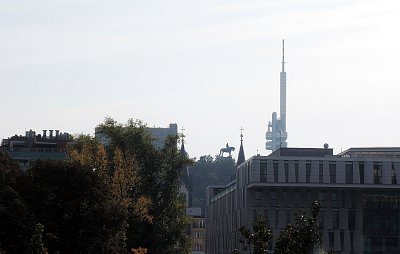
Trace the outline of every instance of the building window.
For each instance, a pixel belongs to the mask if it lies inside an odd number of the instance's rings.
[[[325,206],[325,193],[326,192],[322,191],[318,193],[318,199],[321,204],[321,206]]]
[[[278,182],[278,172],[279,166],[278,161],[273,161],[273,166],[274,178],[274,182]]]
[[[339,228],[339,210],[337,209],[333,209],[333,229],[336,230]]]
[[[290,224],[291,222],[291,210],[292,209],[288,208],[286,210],[286,224]]]
[[[352,231],[350,231],[350,249],[352,253],[354,250],[354,232]]]
[[[267,222],[268,226],[269,224],[270,218],[269,215],[271,214],[268,213],[268,209],[264,209],[264,217]]]
[[[194,238],[197,239],[201,238],[201,232],[194,232]]]
[[[336,163],[334,162],[329,162],[329,167],[330,179],[330,183],[336,183]]]
[[[348,212],[348,229],[351,230],[355,230],[355,219],[356,221],[355,210],[353,209],[349,209]]]
[[[334,233],[335,232],[331,231],[329,233],[328,231],[329,245],[329,250],[334,250]]]
[[[320,217],[319,223],[319,227],[320,229],[324,229],[324,210],[322,209],[320,210],[320,214],[319,219]]]
[[[381,184],[382,182],[382,163],[380,162],[375,162],[373,166],[374,180],[374,184]]]
[[[275,191],[271,191],[270,194],[270,199],[272,200],[276,200],[276,192]]]
[[[365,163],[361,162],[359,164],[359,170],[360,180],[360,184],[364,184],[364,164]]]
[[[295,182],[298,183],[299,181],[299,162],[297,161],[296,160],[294,164],[295,172]]]
[[[310,183],[311,167],[311,161],[307,161],[306,164],[306,183]]]
[[[203,249],[202,250],[202,245],[198,244],[195,244],[195,251],[202,251]]]
[[[340,237],[341,247],[341,251],[344,251],[344,232],[342,229],[340,232]]]
[[[346,207],[346,195],[345,191],[341,191],[341,207],[344,208]]]
[[[356,204],[355,205],[356,201],[356,193],[353,191],[351,191],[350,194],[350,207],[353,208],[354,208]]]
[[[279,208],[275,208],[275,228],[278,228],[279,216]]]
[[[255,205],[257,206],[261,206],[261,193],[262,195],[261,191],[256,191],[255,194]]]
[[[353,182],[353,164],[352,162],[348,162],[347,164],[346,162],[345,172],[346,176],[345,181],[346,184],[352,184]]]
[[[394,163],[392,163],[391,174],[391,183],[393,184],[397,184],[397,180],[395,168]]]
[[[204,220],[200,220],[199,223],[199,227],[201,228],[205,228],[205,221]]]
[[[332,207],[337,207],[337,193],[338,192],[334,191],[331,193]]]
[[[319,183],[323,183],[323,163],[321,160],[319,163]]]
[[[250,175],[251,177],[250,163],[248,163],[246,164],[247,168],[247,182],[251,182],[250,179],[251,179]]]
[[[261,200],[261,191],[256,191],[255,194],[255,199],[257,200]]]
[[[261,181],[262,182],[267,182],[267,161],[261,161],[260,164]]]
[[[285,176],[285,180],[288,184],[289,180],[289,165],[288,161],[286,161],[284,162]]]

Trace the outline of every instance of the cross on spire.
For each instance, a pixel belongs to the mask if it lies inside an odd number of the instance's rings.
[[[243,146],[243,130],[244,130],[241,126],[240,131],[241,131],[240,136],[241,140],[239,153],[238,156],[237,163],[236,165],[238,166],[244,162],[245,162],[245,158]]]
[[[185,130],[183,126],[182,126],[181,130],[181,134],[180,135],[182,139],[182,145],[184,142],[184,136],[185,138],[184,132]]]

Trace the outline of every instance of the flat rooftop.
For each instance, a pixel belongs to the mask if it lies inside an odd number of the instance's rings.
[[[288,156],[293,157],[318,157],[333,156],[333,149],[327,148],[279,148],[279,149],[270,154],[268,157]]]
[[[337,156],[343,157],[354,158],[360,157],[379,158],[400,158],[400,147],[358,147],[354,148],[350,148],[338,154]]]

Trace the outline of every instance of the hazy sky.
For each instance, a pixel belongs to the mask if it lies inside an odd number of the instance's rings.
[[[23,0],[0,0],[0,79],[1,107],[0,138],[6,138],[15,134],[23,134],[25,130],[59,129],[63,132],[76,133],[94,133],[94,127],[108,116],[125,123],[129,118],[140,119],[152,126],[166,127],[173,122],[186,129],[187,150],[192,157],[208,154],[215,155],[228,141],[231,146],[239,147],[240,126],[244,128],[244,143],[246,158],[256,154],[269,154],[265,149],[265,133],[273,111],[279,111],[279,74],[281,66],[281,38],[285,39],[287,82],[287,117],[288,143],[290,147],[321,147],[326,142],[337,152],[353,146],[400,146],[400,69],[400,0],[364,0],[250,0],[246,1],[224,0],[134,0],[118,1],[90,0],[39,1]]]

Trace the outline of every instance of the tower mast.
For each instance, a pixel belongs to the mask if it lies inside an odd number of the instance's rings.
[[[284,67],[285,67],[284,52],[284,40],[282,40],[282,70],[280,74],[280,111],[281,127],[282,131],[286,131],[286,73]]]
[[[279,148],[283,148],[287,147],[287,142],[286,119],[286,74],[285,69],[284,46],[284,40],[282,40],[282,69],[280,73],[280,116],[275,112],[272,113],[272,120],[268,124],[268,130],[266,133],[266,149],[269,150],[274,151]]]

